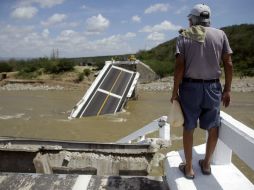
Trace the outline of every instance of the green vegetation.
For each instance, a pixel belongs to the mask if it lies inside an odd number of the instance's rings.
[[[148,51],[143,51],[145,50],[139,51],[136,55],[137,59],[138,59],[150,66],[160,77],[164,77],[168,75],[173,73],[174,68],[175,56],[174,57],[175,52],[175,48],[176,38],[174,39],[159,45],[156,47]]]
[[[78,78],[74,81],[78,83],[83,81],[84,79],[84,73],[79,73],[78,76]]]
[[[234,52],[232,56],[234,67],[234,73],[241,76],[254,76],[254,35],[254,24],[244,24],[240,25],[235,25],[227,27],[221,28],[227,34],[231,47]],[[159,45],[156,47],[148,51],[139,51],[135,56],[142,61],[147,64],[161,77],[168,75],[172,75],[175,62],[175,58],[174,54],[175,52],[175,48],[176,38]]]
[[[88,68],[86,68],[82,71],[84,72],[79,73],[77,79],[74,81],[78,83],[83,81],[85,76],[88,77],[89,77],[90,73],[91,75],[91,70]]]
[[[126,55],[112,56],[85,57],[77,58],[46,58],[48,57],[33,59],[23,60],[19,60],[11,59],[7,61],[0,61],[0,73],[3,72],[17,71],[17,77],[31,79],[36,78],[40,75],[45,73],[48,74],[59,74],[65,72],[72,71],[74,70],[74,66],[79,65],[87,65],[94,66],[97,70],[101,70],[102,69],[104,65],[106,60],[111,60],[113,56],[116,60],[127,60],[129,54]],[[84,78],[84,76],[88,77],[91,72],[92,71],[88,69],[88,70],[84,69],[83,73],[79,74],[77,81],[81,82]]]
[[[58,74],[60,73],[74,70],[74,66],[75,66],[73,62],[71,60],[65,59],[62,59],[58,60],[54,60],[48,63],[47,67],[45,68],[45,72],[47,73],[54,74]]]
[[[18,71],[17,76],[23,78],[28,78],[30,79],[35,78],[40,75],[44,73],[51,74],[57,74],[68,71],[72,71],[73,70],[75,65],[74,64],[71,60],[65,59],[57,59],[41,58],[37,58],[39,59],[23,60],[11,60],[7,62],[0,62],[0,72]]]
[[[235,25],[228,27],[222,28],[228,36],[231,47],[234,53],[233,54],[233,61],[235,73],[239,74],[241,76],[254,76],[254,28],[254,24],[243,24],[241,25]]]
[[[6,62],[2,62],[1,64],[0,62],[0,73],[5,72],[11,72],[13,68],[12,67],[11,65]]]
[[[87,77],[91,74],[91,70],[87,68],[86,67],[83,71],[83,74]]]

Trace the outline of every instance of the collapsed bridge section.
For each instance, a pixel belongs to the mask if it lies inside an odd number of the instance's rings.
[[[70,116],[72,118],[77,118],[89,116],[96,116],[106,114],[110,114],[115,113],[121,111],[122,108],[127,99],[131,96],[136,84],[139,77],[139,73],[115,66],[110,63],[106,63],[104,67],[93,83],[83,97],[77,104],[73,109]]]

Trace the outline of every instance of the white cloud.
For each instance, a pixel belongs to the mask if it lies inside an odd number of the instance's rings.
[[[165,4],[160,3],[152,5],[150,7],[145,10],[145,14],[149,14],[157,12],[164,12],[168,11],[169,7],[169,4]]]
[[[125,37],[128,38],[132,38],[136,37],[136,34],[131,32],[129,32],[125,34]]]
[[[14,10],[11,14],[12,17],[20,19],[30,19],[34,17],[38,11],[35,7],[29,6],[27,7],[19,7]]]
[[[139,22],[137,23],[141,22],[141,18],[137,15],[134,15],[132,18],[133,23],[134,22]]]
[[[0,50],[1,54],[6,56],[7,57],[26,57],[43,56],[45,55],[44,51],[47,51],[49,47],[48,44],[48,40],[45,40],[45,36],[48,31],[44,31],[40,34],[35,32],[33,27],[20,27],[8,25],[6,26],[1,26],[0,33],[0,45],[1,43]]]
[[[170,21],[165,20],[165,21],[162,22],[162,23],[152,26],[148,25],[144,27],[144,28],[139,31],[142,32],[146,32],[150,33],[155,32],[167,31],[174,30],[178,30],[182,27],[180,26],[172,24]]]
[[[177,14],[180,14],[188,10],[189,9],[188,6],[185,5],[174,12]]]
[[[129,32],[124,35],[113,35],[109,37],[101,39],[102,40],[97,40],[97,44],[102,44],[106,46],[111,46],[118,45],[124,41],[128,40],[137,36],[135,35],[137,34]]]
[[[44,29],[42,33],[42,35],[44,38],[48,38],[50,33],[48,29]]]
[[[50,8],[56,5],[62,4],[65,1],[63,0],[19,0],[18,2],[18,6],[30,6],[34,4],[39,4],[41,8],[42,7],[43,8],[48,8],[46,7]]]
[[[57,13],[55,14],[50,17],[49,17],[47,21],[42,21],[41,23],[42,25],[47,27],[50,26],[54,25],[58,23],[60,23],[66,19],[68,17],[64,14],[59,14]]]
[[[123,35],[113,35],[109,37],[98,40],[94,42],[93,47],[95,51],[97,50],[102,51],[107,54],[114,54],[129,53],[133,53],[133,51],[129,44],[129,41],[137,35],[134,33],[129,32]]]
[[[64,30],[59,34],[62,36],[67,37],[71,37],[75,35],[77,33],[75,31],[68,29],[70,30]]]
[[[87,6],[86,5],[82,5],[81,8],[82,9],[87,9]]]
[[[78,33],[74,31],[69,29],[70,30],[65,30],[61,31],[60,35],[55,39],[60,42],[60,41],[64,42],[62,41],[68,41],[72,39],[70,38],[74,38],[73,37],[78,35]]]
[[[102,32],[108,28],[110,23],[111,22],[100,14],[97,15],[99,16],[93,16],[87,19],[86,22],[86,29],[88,33],[97,34],[101,33]]]
[[[117,54],[132,53],[138,50],[132,49],[130,45],[130,41],[136,37],[136,33],[128,32],[124,34],[118,34],[110,36],[105,38],[94,40],[88,38],[84,32],[78,32],[71,29],[64,30],[59,33],[56,37],[51,36],[51,32],[47,29],[43,29],[41,32],[37,32],[35,27],[20,27],[8,25],[0,25],[0,57],[39,57],[50,56],[53,48],[58,49],[60,57],[76,57],[87,56],[104,55]]]
[[[57,5],[61,4],[65,1],[63,0],[35,0],[35,2],[39,3],[42,8],[46,7],[50,7],[49,8],[54,6]]]
[[[157,42],[161,42],[165,40],[165,34],[164,33],[154,32],[150,34],[147,36],[147,39],[153,41]]]
[[[127,24],[128,22],[129,21],[123,20],[122,19],[121,24]]]

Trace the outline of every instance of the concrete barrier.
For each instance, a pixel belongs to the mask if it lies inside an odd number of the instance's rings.
[[[67,142],[60,141],[44,141],[23,139],[0,139],[0,171],[3,172],[28,173],[60,174],[74,174],[107,175],[130,175],[145,176],[149,174],[154,154],[155,154],[157,149],[149,144],[126,144],[104,143]]]
[[[217,145],[214,153],[213,160],[211,167],[212,175],[206,176],[202,174],[200,167],[198,163],[199,159],[203,159],[205,152],[205,144],[194,147],[193,152],[193,166],[195,174],[195,180],[189,180],[184,177],[182,172],[178,168],[179,164],[184,161],[184,155],[183,151],[174,151],[170,152],[166,155],[165,164],[165,174],[167,178],[167,182],[171,190],[204,190],[202,189],[211,190],[237,190],[241,189],[248,190],[253,190],[254,186],[235,165],[231,162],[232,152],[236,153],[249,167],[253,169],[254,163],[254,131],[238,121],[233,118],[229,115],[221,111],[221,125],[219,133],[219,141]]]

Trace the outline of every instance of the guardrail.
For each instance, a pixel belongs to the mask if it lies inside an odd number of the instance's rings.
[[[164,170],[167,182],[171,190],[204,190],[202,189],[211,190],[217,189],[219,190],[232,189],[236,190],[240,189],[249,190],[253,190],[254,186],[250,180],[231,162],[232,152],[239,156],[242,161],[245,162],[253,171],[254,165],[254,130],[248,127],[222,111],[220,112],[221,119],[221,125],[219,131],[219,137],[213,157],[211,167],[212,175],[206,176],[202,174],[199,164],[199,160],[204,158],[206,145],[204,144],[193,147],[193,158],[192,162],[195,175],[195,180],[190,180],[186,179],[183,174],[178,168],[180,163],[184,162],[184,150],[176,151],[172,151],[167,153],[164,165],[165,170]]]
[[[170,126],[167,122],[167,116],[163,116],[157,119],[140,129],[121,139],[116,142],[117,143],[132,143],[132,141],[136,140],[139,142],[145,140],[145,136],[156,131],[159,131],[159,138],[168,141],[170,141]]]
[[[216,148],[214,152],[212,162],[217,165],[225,164],[229,164],[231,163],[232,153],[233,152],[239,156],[253,171],[254,169],[254,130],[248,127],[242,123],[238,121],[229,115],[222,111],[220,112],[221,118],[221,126],[219,130],[219,139],[217,143]]]
[[[254,130],[248,127],[242,123],[238,121],[231,116],[222,111],[220,112],[221,120],[221,125],[219,131],[219,138],[213,155],[212,162],[213,164],[218,165],[229,164],[231,163],[232,153],[233,152],[239,156],[253,171],[254,169]],[[167,116],[162,116],[140,129],[121,139],[116,142],[119,143],[132,143],[132,141],[136,140],[139,142],[144,141],[146,136],[147,135],[154,132],[158,130],[159,132],[159,138],[170,141],[170,126],[167,122]]]

